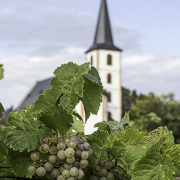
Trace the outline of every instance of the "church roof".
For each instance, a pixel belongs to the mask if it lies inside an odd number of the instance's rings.
[[[106,0],[102,0],[100,10],[98,21],[96,29],[95,37],[94,38],[94,42],[92,46],[86,51],[86,53],[96,49],[106,49],[110,50],[123,51],[115,46],[114,47],[113,41],[111,29],[109,18],[107,6]]]
[[[40,94],[43,94],[45,89],[51,88],[50,83],[51,78],[48,78],[48,79],[40,81],[37,81],[37,82],[28,95],[26,96],[17,109],[25,109],[27,105],[33,104],[38,98]]]

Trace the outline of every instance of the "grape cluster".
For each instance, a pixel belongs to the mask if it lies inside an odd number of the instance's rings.
[[[48,138],[44,138],[40,139],[40,143],[41,145],[39,149],[40,152],[32,152],[30,158],[34,161],[33,165],[32,165],[28,167],[28,171],[31,175],[40,177],[44,177],[48,179],[67,180],[78,180],[83,178],[84,177],[84,173],[83,169],[87,167],[88,165],[88,159],[94,151],[90,148],[90,145],[84,137],[78,136],[72,136],[68,135],[64,137],[56,137],[50,138],[50,142]]]
[[[96,166],[94,166],[93,170],[94,176],[93,174],[90,178],[90,180],[113,180],[115,179],[113,169],[114,165],[111,159],[108,160],[104,163],[103,164],[99,163],[96,164]]]

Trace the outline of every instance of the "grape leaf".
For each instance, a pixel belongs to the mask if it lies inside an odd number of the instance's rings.
[[[109,133],[106,131],[97,131],[92,134],[88,136],[88,142],[90,143],[91,147],[92,148],[94,152],[92,157],[92,161],[95,163],[99,160],[103,161],[102,162],[107,159],[107,155],[106,151],[109,146],[110,148],[110,145],[111,141],[110,143],[108,140]]]
[[[30,158],[31,153],[30,153],[26,151],[21,152],[17,151],[10,150],[9,153],[10,158],[10,162],[12,166],[13,170],[17,176],[22,177],[26,176],[27,177],[31,177],[31,176],[28,172],[28,167],[33,164],[32,160]]]
[[[173,176],[175,169],[172,161],[167,157],[162,156],[160,153],[150,153],[143,157],[135,163],[134,164],[132,168],[132,180],[138,180],[142,179],[151,180],[174,180]]]
[[[71,130],[75,130],[74,131],[79,133],[84,132],[84,125],[83,121],[79,120],[78,121],[75,115],[73,118],[73,123],[71,129]]]
[[[80,66],[77,65],[71,62],[70,63],[62,65],[55,70],[54,73],[56,77],[51,82],[52,88],[58,88],[61,90],[62,94],[62,96],[60,102],[62,106],[66,111],[71,112],[79,102],[79,97],[83,98],[83,92],[84,82],[83,75],[88,73],[89,69],[89,63],[86,63]]]
[[[0,64],[0,80],[4,78],[3,72],[4,72],[3,66],[4,65]]]
[[[3,116],[4,109],[1,103],[0,104],[0,121]]]
[[[107,124],[110,128],[112,130],[117,130],[123,127],[123,125],[128,124],[130,122],[129,113],[130,112],[126,112],[124,116],[119,123],[115,121],[113,122],[105,122],[105,124]]]
[[[39,143],[40,138],[45,137],[52,135],[52,134],[51,130],[47,127],[45,127],[43,123],[39,121],[36,117],[32,115],[32,106],[28,106],[27,105],[26,110],[17,110],[17,112],[11,112],[9,116],[8,117],[8,124],[15,127],[8,133],[8,138],[7,138],[9,146],[15,150],[23,151],[26,149],[28,150],[26,151],[31,151],[35,149]]]
[[[73,119],[72,115],[67,113],[68,112],[64,110],[61,105],[57,103],[59,96],[60,92],[56,90],[58,89],[51,89],[53,88],[45,90],[44,94],[40,95],[37,101],[35,102],[34,107],[34,113],[38,113],[39,120],[41,121],[47,126],[51,128],[56,131],[57,130],[59,131],[61,135],[65,135],[69,130],[72,127]],[[61,97],[60,100],[61,102]]]
[[[97,114],[99,109],[100,104],[102,101],[102,92],[103,88],[102,85],[97,85],[99,84],[94,83],[94,81],[90,81],[89,79],[84,78],[85,82],[84,84],[83,95],[82,101],[84,106],[85,112],[85,118],[87,121],[88,117],[89,119],[90,113],[95,114]]]

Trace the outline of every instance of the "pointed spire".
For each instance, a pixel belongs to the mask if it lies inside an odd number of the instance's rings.
[[[86,53],[93,50],[98,49],[103,49],[116,50],[120,51],[122,50],[114,46],[113,41],[111,29],[110,24],[108,12],[106,0],[102,0],[100,10],[98,21],[97,25],[96,30],[94,41],[94,43],[93,45]]]

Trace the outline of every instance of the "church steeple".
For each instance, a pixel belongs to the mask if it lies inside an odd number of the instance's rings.
[[[106,49],[120,51],[122,50],[120,49],[115,46],[114,47],[113,41],[111,29],[109,18],[107,6],[106,0],[102,0],[99,15],[98,22],[97,24],[95,36],[93,45],[88,50],[86,53],[93,50],[98,49]]]

